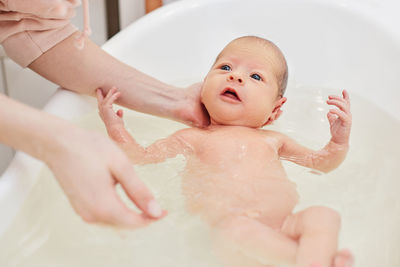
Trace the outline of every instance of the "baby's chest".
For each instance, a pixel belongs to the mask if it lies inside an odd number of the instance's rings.
[[[274,159],[278,159],[278,147],[277,143],[269,138],[258,136],[260,135],[238,133],[234,133],[221,133],[211,134],[205,137],[199,145],[196,151],[197,157],[203,161],[209,162],[213,164],[220,163],[229,163],[232,167],[235,164],[243,164],[247,162],[249,163],[257,161],[268,161]]]

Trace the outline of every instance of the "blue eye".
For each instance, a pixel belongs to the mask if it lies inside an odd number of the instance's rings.
[[[219,68],[222,70],[229,71],[231,70],[231,67],[227,65],[223,65]]]
[[[252,74],[250,77],[256,80],[257,80],[261,81],[262,79],[260,75],[256,74]]]

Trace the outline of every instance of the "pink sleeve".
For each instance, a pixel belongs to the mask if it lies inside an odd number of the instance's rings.
[[[74,26],[70,24],[69,19],[62,19],[44,18],[39,15],[37,15],[15,11],[11,11],[10,5],[13,0],[0,0],[0,42],[3,46],[8,56],[23,67],[26,67],[45,52],[78,30]]]

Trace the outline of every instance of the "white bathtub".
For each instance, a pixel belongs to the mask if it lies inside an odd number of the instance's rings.
[[[228,41],[242,35],[259,35],[274,41],[283,51],[288,61],[290,72],[290,83],[315,85],[331,88],[347,88],[350,92],[359,94],[380,107],[396,119],[400,120],[400,46],[400,2],[395,1],[361,0],[244,0],[185,0],[171,4],[146,16],[124,30],[104,45],[104,49],[119,59],[165,82],[196,79],[205,75],[215,56]],[[33,185],[43,164],[22,153],[18,153],[0,180],[0,235],[6,231]],[[45,110],[67,119],[80,117],[96,108],[94,99],[59,90],[47,105]],[[381,266],[396,267],[391,264]]]

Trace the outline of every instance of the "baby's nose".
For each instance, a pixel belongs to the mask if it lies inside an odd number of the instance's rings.
[[[228,76],[228,80],[231,81],[236,81],[240,84],[243,84],[244,82],[244,80],[238,75],[231,74]]]

